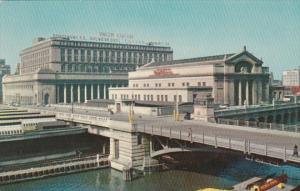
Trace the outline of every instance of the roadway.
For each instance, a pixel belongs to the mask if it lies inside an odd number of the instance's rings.
[[[255,142],[270,144],[275,145],[285,145],[288,147],[293,147],[296,143],[300,148],[300,133],[287,132],[275,130],[263,129],[243,126],[239,126],[219,124],[193,120],[187,120],[175,121],[172,116],[161,117],[151,116],[144,116],[134,115],[134,123],[141,128],[145,125],[148,127],[155,126],[153,127],[157,129],[161,127],[165,130],[169,130],[171,127],[173,131],[181,129],[183,133],[188,133],[191,131],[198,134],[202,134],[204,132],[208,135],[218,136],[223,137],[230,137],[238,139],[246,139]],[[109,112],[103,111],[103,108],[98,110],[96,109],[82,109],[73,109],[73,114],[79,114],[93,116],[109,117],[111,119],[109,120],[124,121],[124,122],[128,121],[128,113],[120,113],[110,114]],[[46,110],[56,112],[72,112],[71,108],[44,107],[43,107],[33,107],[31,108]]]

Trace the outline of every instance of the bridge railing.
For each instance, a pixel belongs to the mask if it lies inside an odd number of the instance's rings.
[[[218,116],[235,115],[239,115],[254,112],[263,112],[272,110],[276,110],[292,108],[300,107],[300,103],[299,102],[295,103],[294,102],[292,103],[286,103],[278,104],[270,105],[272,104],[264,105],[243,106],[232,108],[224,109],[215,111],[215,115]]]
[[[249,121],[234,119],[218,118],[217,123],[220,124],[233,125],[240,126],[257,128],[266,129],[276,130],[283,131],[300,133],[300,126],[298,125],[290,125],[284,124],[270,123],[254,121]]]
[[[135,127],[137,132],[148,134],[152,136],[157,136],[166,137],[170,139],[176,139],[182,141],[188,141],[192,143],[198,143],[215,147],[216,148],[221,148],[233,150],[242,152],[245,154],[254,154],[274,158],[279,159],[285,161],[300,163],[300,157],[294,156],[293,153],[293,147],[291,146],[288,147],[284,145],[275,145],[260,141],[251,139],[247,139],[232,137],[220,136],[216,134],[211,133],[199,132],[195,126],[195,128],[191,127],[177,126],[169,126],[168,128],[163,124],[137,124]]]

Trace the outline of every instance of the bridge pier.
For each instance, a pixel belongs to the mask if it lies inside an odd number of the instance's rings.
[[[117,127],[119,128],[111,128],[110,133],[110,153],[109,158],[111,161],[111,167],[124,173],[124,177],[129,177],[124,180],[130,180],[134,178],[138,172],[148,171],[149,167],[154,165],[158,166],[157,160],[151,158],[150,154],[151,150],[151,144],[150,137],[134,131],[134,125],[126,122],[117,122],[123,124]]]

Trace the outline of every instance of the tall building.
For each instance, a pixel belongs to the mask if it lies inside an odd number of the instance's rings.
[[[133,71],[139,66],[146,64],[152,60],[159,61],[172,61],[173,53],[171,47],[147,45],[139,45],[112,43],[73,40],[69,38],[56,37],[52,37],[48,39],[42,38],[38,38],[34,40],[32,46],[23,50],[20,55],[21,57],[21,62],[19,66],[19,74],[7,76],[4,79],[3,83],[5,90],[5,103],[16,102],[22,104],[37,104],[60,103],[82,102],[92,99],[100,98],[104,99],[108,98],[108,87],[125,87],[128,83],[128,72]]]
[[[300,68],[292,70],[289,70],[283,71],[282,82],[283,80],[283,86],[300,86]]]
[[[0,84],[1,82],[0,87],[0,103],[4,102],[3,101],[3,93],[2,84],[2,80],[3,76],[8,75],[6,74],[10,74],[10,66],[5,64],[5,59],[0,59]]]
[[[263,102],[268,103],[270,99],[269,92],[270,83],[269,82],[269,68],[263,66],[263,62],[247,51],[245,46],[243,51],[238,53],[194,58],[161,62],[153,62],[145,65],[137,69],[137,71],[129,73],[129,83],[128,87],[110,88],[109,93],[110,99],[121,100],[135,100],[145,102],[186,102],[193,103],[197,98],[204,97],[210,97],[214,99],[214,103],[224,105],[255,105]]]

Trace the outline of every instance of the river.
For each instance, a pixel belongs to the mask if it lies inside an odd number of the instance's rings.
[[[289,177],[289,184],[296,185],[300,185],[300,168],[287,165],[283,166],[275,166],[258,163],[240,158],[234,158],[231,162],[217,162],[213,160],[197,167],[196,172],[180,170],[173,170],[150,174],[130,182],[124,182],[122,179],[122,173],[112,169],[103,169],[55,177],[7,185],[1,186],[0,191],[27,191],[31,190],[54,191],[60,190],[67,191],[80,191],[84,190],[91,191],[95,190],[106,191],[150,191],[154,190],[169,191],[194,191],[200,188],[210,187],[227,188],[239,182],[255,176],[264,176],[274,173],[278,174],[283,171],[287,173]]]

